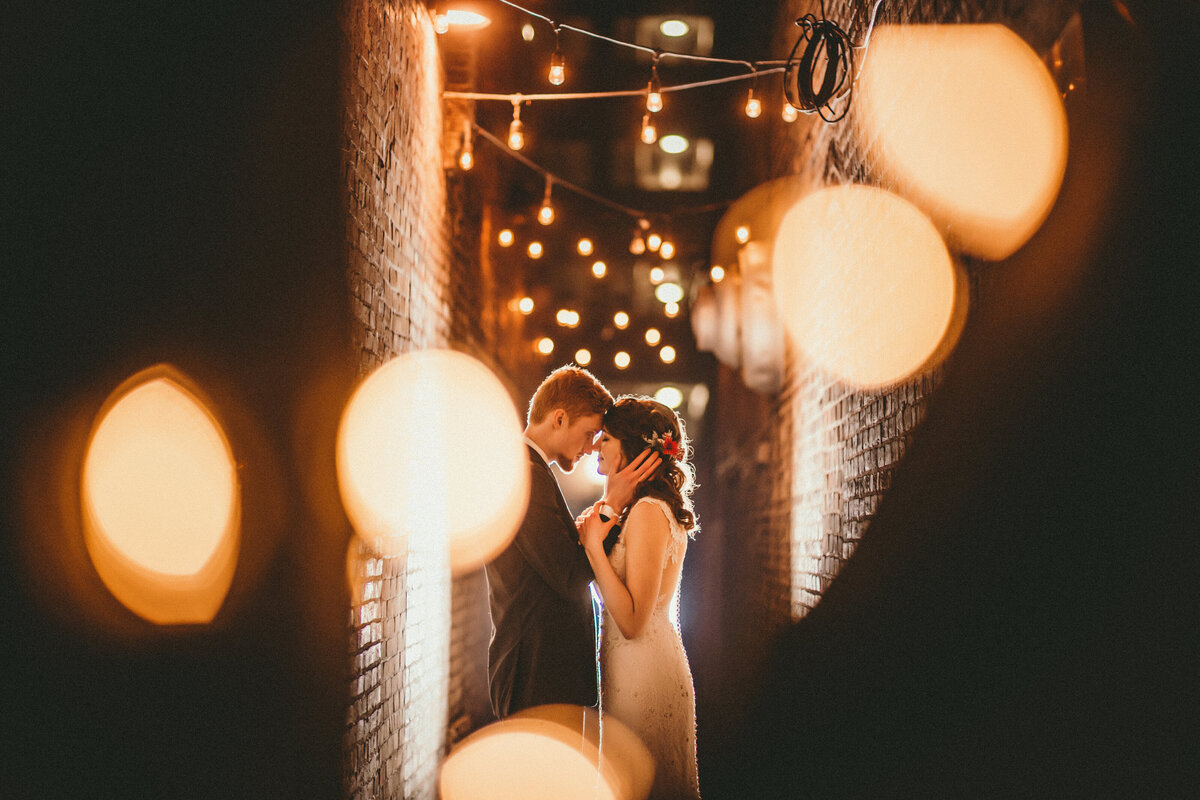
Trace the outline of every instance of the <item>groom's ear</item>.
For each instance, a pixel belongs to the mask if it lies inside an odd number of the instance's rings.
[[[566,427],[568,420],[567,412],[563,409],[559,408],[553,411],[551,416],[553,425],[555,429]]]

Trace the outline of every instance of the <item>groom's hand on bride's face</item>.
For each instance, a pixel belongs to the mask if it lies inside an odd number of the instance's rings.
[[[661,454],[650,448],[646,448],[632,461],[610,477],[604,499],[618,512],[632,501],[635,489],[639,484],[653,475],[662,462]]]

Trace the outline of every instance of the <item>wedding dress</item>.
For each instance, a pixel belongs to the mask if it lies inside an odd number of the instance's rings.
[[[677,613],[682,564],[688,541],[687,533],[662,499],[643,497],[636,502],[653,504],[662,510],[670,524],[670,537],[660,593],[647,625],[636,638],[626,639],[607,610],[603,613],[601,640],[601,717],[610,714],[631,728],[647,746],[655,760],[655,776],[651,799],[699,798],[696,746],[695,695],[690,669],[678,626]],[[622,530],[609,558],[615,572],[622,581],[626,580],[626,549]]]

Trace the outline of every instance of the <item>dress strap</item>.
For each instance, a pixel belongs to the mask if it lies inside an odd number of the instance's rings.
[[[684,556],[688,539],[687,534],[682,525],[674,516],[669,505],[662,498],[650,497],[642,497],[637,500],[635,504],[648,503],[652,504],[660,509],[668,521],[671,541],[668,547],[667,555],[669,563],[678,563]]]

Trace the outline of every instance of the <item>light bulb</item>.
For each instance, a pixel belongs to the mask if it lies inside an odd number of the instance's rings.
[[[449,29],[449,21],[445,13],[436,13],[434,17],[434,29],[437,34],[445,34]]]
[[[666,346],[662,347],[659,353],[661,360],[665,363],[674,363],[676,356],[675,348],[667,344]]]
[[[513,109],[513,118],[510,125],[507,143],[510,148],[514,150],[521,150],[524,146],[525,142],[524,133],[524,126],[520,119],[520,99],[512,101]]]
[[[750,231],[749,227],[745,225],[740,225],[735,232],[735,237],[738,243],[743,244],[748,243],[750,236]]]
[[[680,311],[680,305],[676,302],[669,302],[664,305],[664,312],[667,317],[672,318],[678,315]]]
[[[507,143],[510,148],[514,150],[520,150],[524,147],[525,141],[524,137],[523,124],[518,118],[514,118],[510,125]]]
[[[556,216],[551,202],[552,180],[548,175],[545,184],[545,188],[543,201],[537,215],[538,222],[544,226],[550,225]]]
[[[624,330],[629,325],[630,319],[629,314],[623,311],[619,311],[614,314],[613,322],[618,329]]]
[[[661,246],[662,240],[661,236],[656,233],[651,233],[646,240],[646,247],[652,252],[657,252]]]
[[[521,33],[524,41],[531,42],[535,37],[535,28],[529,23],[525,23],[522,27]]]
[[[548,337],[542,337],[537,341],[536,346],[537,351],[544,355],[548,355],[554,351],[554,341]]]
[[[669,260],[673,258],[675,251],[675,246],[670,241],[663,241],[660,246],[659,253],[664,260]]]
[[[587,366],[591,360],[591,354],[589,350],[585,348],[581,348],[575,352],[575,362],[581,366]]]
[[[653,144],[657,139],[657,130],[648,111],[644,116],[642,122],[641,134],[640,139],[647,144]]]
[[[630,243],[629,248],[630,253],[636,255],[640,255],[646,252],[646,243],[640,230],[636,231]]]
[[[519,311],[524,315],[529,315],[534,309],[534,300],[530,297],[526,296],[519,299],[517,306]]]
[[[505,247],[511,246],[515,240],[515,233],[510,229],[503,229],[498,233],[497,240],[500,246]]]
[[[799,115],[799,111],[789,103],[784,102],[781,113],[783,121],[790,123],[796,121]]]
[[[665,277],[665,273],[662,267],[655,266],[650,270],[649,277],[652,284],[656,285],[662,282]]]
[[[605,261],[599,260],[592,265],[592,272],[595,277],[599,279],[604,277],[606,273],[607,267]]]
[[[527,253],[529,257],[536,260],[542,257],[544,250],[543,245],[537,241],[531,241],[527,247]]]
[[[577,249],[580,255],[587,256],[593,252],[593,242],[587,238],[582,238],[578,242]]]
[[[459,156],[458,161],[460,168],[464,171],[468,171],[472,169],[474,165],[472,141],[469,134],[464,135],[462,147]]]
[[[726,273],[724,268],[718,265],[711,266],[710,276],[713,283],[720,283],[724,278]]]
[[[750,118],[757,118],[761,115],[762,109],[760,100],[754,94],[753,89],[750,89],[745,109],[746,116]]]
[[[651,77],[647,89],[646,108],[649,113],[658,113],[663,108],[663,101],[661,92],[661,88],[657,71],[657,55],[655,55],[653,64]]]
[[[657,345],[661,340],[661,332],[656,328],[653,327],[646,330],[645,335],[645,340],[648,345],[653,346]]]
[[[631,362],[631,358],[628,352],[620,351],[614,355],[614,363],[617,368],[622,370],[628,367]]]
[[[556,39],[556,45],[552,57],[548,75],[548,79],[551,84],[557,86],[562,85],[565,80],[565,62],[558,44],[558,31],[557,27],[555,31]]]

